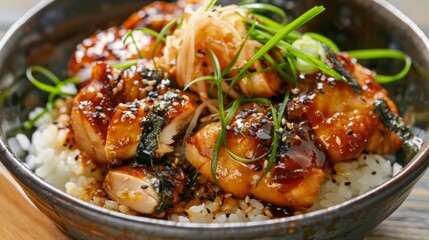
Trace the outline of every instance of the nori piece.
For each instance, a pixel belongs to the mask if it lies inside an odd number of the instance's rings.
[[[415,136],[412,132],[404,122],[403,119],[392,112],[387,105],[384,99],[378,99],[373,105],[381,120],[385,127],[397,134],[399,138],[403,141],[404,145],[404,149],[407,159],[411,158],[421,148],[422,140],[421,138]]]

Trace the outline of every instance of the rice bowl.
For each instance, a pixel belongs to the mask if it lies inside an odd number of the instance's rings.
[[[112,216],[118,217],[123,220],[126,219],[130,219],[127,217],[120,217],[114,213],[108,212],[109,215],[114,215]],[[305,217],[309,217],[316,216],[321,213],[320,212],[316,212],[313,214],[306,214]],[[300,219],[303,217],[292,217],[291,220],[283,220],[282,218],[282,221],[295,221]],[[283,230],[284,228],[286,232],[288,228],[293,225],[285,224],[284,225]],[[115,208],[116,207],[114,203],[109,202],[108,205],[109,205],[113,208]],[[163,224],[167,224],[163,221],[155,221],[155,222]],[[364,194],[364,197],[371,195],[372,195],[373,191],[368,194]],[[394,179],[403,178],[403,175],[399,174],[397,178]],[[358,201],[363,198],[358,198],[354,200],[354,202],[358,202]],[[197,208],[193,208],[193,210],[197,211],[202,210]],[[336,207],[337,208],[331,208],[327,210],[329,211],[333,211],[331,210],[338,208]],[[272,222],[269,221],[265,223],[274,223],[278,221],[274,221]],[[418,155],[417,157],[422,157],[422,155]],[[45,169],[44,171],[49,171],[49,169]],[[102,212],[101,210],[96,210],[95,212],[101,211]],[[40,174],[44,174],[42,170]],[[373,198],[375,202],[377,198]],[[342,182],[344,186],[344,183],[349,181]],[[340,207],[345,205],[341,205],[337,207]],[[350,186],[354,185],[353,184],[352,182]],[[121,209],[126,212],[125,209]],[[31,166],[31,162],[30,160],[30,164]],[[79,201],[77,201],[80,205]],[[72,225],[68,226],[71,227]],[[177,230],[179,229],[174,228]],[[33,167],[35,167],[34,164]],[[369,173],[372,174],[372,172]],[[84,182],[86,181],[81,181]],[[249,201],[250,203],[250,198]],[[135,218],[130,218],[133,219]],[[127,221],[129,220],[124,220]],[[145,221],[147,220],[142,220]],[[215,227],[217,226],[212,226]],[[179,232],[180,234],[180,229]],[[82,236],[84,235],[79,235]],[[214,234],[213,237],[215,236]]]

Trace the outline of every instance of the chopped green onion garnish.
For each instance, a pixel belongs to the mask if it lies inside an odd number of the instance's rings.
[[[72,77],[62,81],[53,73],[47,69],[43,67],[39,66],[31,66],[26,70],[26,75],[29,81],[36,87],[41,90],[49,93],[48,100],[45,109],[33,119],[30,119],[24,123],[25,128],[29,129],[33,126],[36,121],[41,118],[44,114],[48,113],[52,113],[54,107],[58,96],[72,96],[76,94],[78,90],[73,86],[81,81],[79,77]],[[42,82],[34,77],[34,73],[38,73],[44,76],[56,85],[50,85]]]
[[[404,66],[402,70],[398,73],[394,75],[389,76],[385,75],[377,74],[376,78],[377,82],[382,83],[388,83],[403,79],[407,75],[411,68],[412,62],[411,58],[406,54],[400,51],[392,49],[370,49],[366,50],[356,50],[346,52],[356,59],[361,60],[389,58],[401,60],[404,62]]]
[[[257,12],[259,11],[268,12],[266,11],[271,12],[281,17],[282,19],[282,23],[285,24],[287,23],[287,17],[284,11],[280,8],[276,6],[270,4],[262,3],[251,3],[249,4],[242,5],[239,7],[247,9],[250,12]]]

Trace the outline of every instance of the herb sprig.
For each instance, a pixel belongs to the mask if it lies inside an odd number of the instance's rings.
[[[39,119],[43,116],[49,112],[53,118],[53,112],[55,108],[57,99],[61,97],[74,96],[77,92],[75,85],[80,82],[80,78],[76,76],[64,80],[60,80],[54,73],[43,67],[39,66],[32,66],[27,69],[26,74],[27,78],[34,86],[43,91],[49,93],[48,98],[46,106],[41,112],[34,117],[28,120],[24,124],[24,128],[28,129],[32,128],[38,119]],[[47,84],[37,79],[34,75],[35,73],[43,75],[47,79],[53,83],[54,85]]]

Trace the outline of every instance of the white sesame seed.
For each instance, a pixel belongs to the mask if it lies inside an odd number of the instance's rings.
[[[340,138],[337,136],[336,136],[335,140],[338,145],[342,145],[340,144],[342,143]]]

